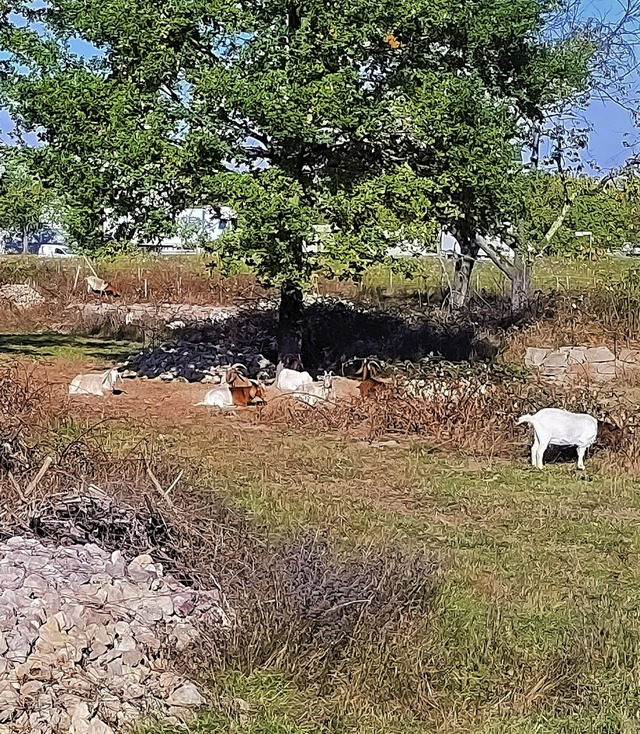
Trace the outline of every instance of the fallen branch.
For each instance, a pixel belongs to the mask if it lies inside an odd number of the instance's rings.
[[[40,469],[36,475],[33,479],[28,485],[24,494],[27,498],[36,488],[46,473],[53,462],[53,457],[47,456],[44,461]]]
[[[13,488],[21,501],[26,503],[26,498],[21,489],[17,481],[13,475],[11,471],[7,472],[7,476]]]
[[[183,474],[182,470],[166,491],[163,488],[159,481],[146,461],[145,460],[146,471],[154,487],[165,500],[167,502],[172,506],[173,504],[169,496],[170,491],[173,489]]]
[[[178,483],[183,475],[184,471],[185,470],[180,470],[180,471],[176,477],[173,481],[169,486],[164,494],[165,499],[169,499],[169,495],[170,493]]]
[[[151,469],[147,463],[146,468],[146,472],[155,488],[160,494],[164,496],[165,492],[154,473]]]

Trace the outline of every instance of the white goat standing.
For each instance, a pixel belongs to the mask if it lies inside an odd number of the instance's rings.
[[[328,373],[325,371],[321,380],[316,382],[306,383],[300,386],[296,392],[296,397],[312,407],[320,401],[325,401],[334,398],[335,394],[333,386],[334,376],[332,372]]]
[[[308,372],[299,372],[295,370],[287,368],[283,368],[277,373],[276,380],[276,386],[279,391],[298,391],[303,385],[313,383],[313,379]]]
[[[117,369],[113,368],[99,374],[81,374],[76,376],[71,382],[69,386],[69,395],[94,396],[102,397],[107,393],[112,393],[116,391],[122,391],[122,379]]]
[[[543,455],[549,445],[569,447],[574,445],[577,449],[578,459],[577,465],[578,469],[584,469],[584,458],[586,451],[596,440],[598,428],[598,421],[593,417],[587,414],[577,414],[561,409],[545,408],[532,415],[528,414],[521,416],[517,422],[518,426],[525,423],[531,424],[534,430],[534,442],[531,449],[531,464],[537,468],[543,468]]]

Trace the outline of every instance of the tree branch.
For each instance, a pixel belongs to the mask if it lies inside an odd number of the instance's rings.
[[[475,234],[475,240],[481,250],[483,250],[500,271],[510,280],[514,278],[515,269],[512,264],[505,260],[501,254],[481,235]]]

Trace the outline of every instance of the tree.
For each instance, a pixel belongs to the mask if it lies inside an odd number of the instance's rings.
[[[141,230],[152,236],[188,203],[231,204],[239,213],[237,233],[218,242],[224,259],[244,259],[264,281],[281,286],[280,353],[300,353],[303,284],[320,262],[310,249],[317,224],[329,224],[334,232],[327,245],[343,272],[359,275],[368,264],[383,259],[390,243],[425,235],[438,224],[451,223],[466,255],[456,276],[462,292],[482,236],[499,229],[511,179],[520,168],[513,153],[528,123],[542,118],[545,107],[584,87],[591,44],[580,39],[544,40],[545,22],[553,0],[418,0],[271,0],[267,1],[189,0],[150,3],[139,0],[50,0],[44,5],[5,0],[0,28],[0,46],[11,55],[4,67],[2,94],[20,128],[38,130],[43,145],[36,153],[43,173],[86,214],[84,240],[98,247],[106,208],[130,216],[121,237]],[[104,51],[90,60],[72,53],[68,41],[78,37]]]
[[[525,147],[529,149],[528,167],[532,172],[555,171],[562,184],[564,195],[548,228],[540,240],[534,242],[522,240],[523,226],[509,236],[516,255],[514,266],[510,265],[485,241],[478,237],[479,244],[510,279],[512,284],[512,306],[517,310],[526,304],[530,286],[531,252],[549,248],[571,214],[575,201],[585,193],[595,196],[602,194],[614,179],[626,176],[637,168],[638,156],[632,154],[620,169],[605,172],[597,182],[592,181],[589,191],[570,185],[571,180],[581,177],[586,165],[601,172],[597,162],[587,159],[588,143],[591,126],[584,112],[591,101],[598,100],[622,106],[638,121],[637,97],[638,91],[637,56],[640,45],[638,30],[640,0],[620,0],[600,6],[578,0],[565,0],[550,9],[544,33],[546,38],[561,41],[579,37],[593,48],[588,61],[588,86],[579,94],[567,95],[547,105],[542,116],[527,123],[527,133],[524,137]],[[510,206],[516,210],[525,204],[527,184],[522,186],[527,177],[519,177]],[[631,148],[629,141],[622,139],[621,146]],[[519,225],[526,224],[527,214]]]
[[[44,226],[51,201],[51,192],[47,190],[34,172],[30,170],[25,152],[16,149],[4,148],[2,158],[2,169],[0,173],[0,229],[19,237],[22,242],[23,253],[27,254],[30,237]]]
[[[633,199],[626,187],[602,186],[598,179],[586,176],[572,178],[562,182],[557,175],[539,174],[530,178],[526,195],[529,202],[527,207],[528,217],[523,223],[525,235],[530,242],[543,244],[538,249],[537,254],[556,254],[581,257],[596,254],[590,251],[591,247],[596,251],[609,251],[618,249],[637,236],[637,224],[635,220]],[[555,220],[557,213],[562,208],[567,188],[572,199],[572,205],[552,241],[544,243],[544,236]],[[593,233],[590,240],[576,238],[575,231],[587,231]]]

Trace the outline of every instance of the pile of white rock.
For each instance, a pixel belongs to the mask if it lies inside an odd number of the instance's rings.
[[[169,658],[188,649],[197,638],[196,623],[227,624],[217,591],[196,591],[163,574],[162,566],[143,554],[127,564],[119,551],[110,554],[95,545],[46,546],[36,539],[15,536],[0,545],[0,734],[59,734],[109,734],[149,715],[180,722],[206,701],[194,683],[174,671]]]
[[[28,284],[6,284],[0,287],[0,302],[5,302],[15,307],[20,310],[26,310],[41,305],[45,300],[43,296],[36,290]]]

